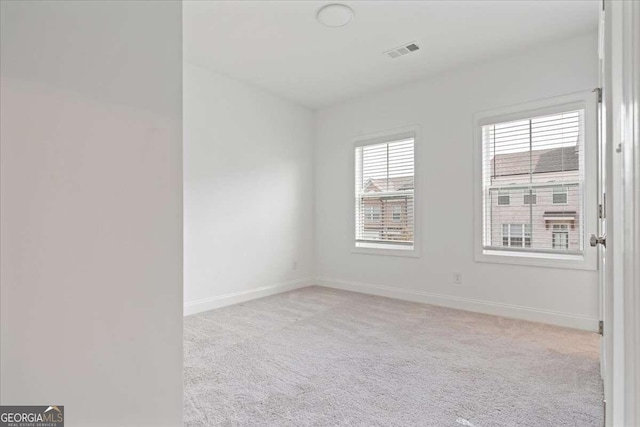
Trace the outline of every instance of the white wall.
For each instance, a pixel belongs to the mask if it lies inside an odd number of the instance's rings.
[[[186,62],[184,70],[184,131],[185,301],[185,315],[309,284],[314,262],[313,177],[313,114],[308,110],[244,84]]]
[[[319,111],[317,115],[316,182],[316,200],[317,272],[322,284],[429,302],[592,329],[597,328],[598,296],[596,272],[590,271],[480,263],[474,262],[473,233],[473,116],[475,112],[596,88],[598,84],[597,36],[593,34],[541,47],[439,75],[420,82],[369,96],[346,104]],[[420,126],[422,138],[417,162],[422,182],[422,258],[389,257],[351,253],[353,238],[350,231],[353,202],[349,196],[353,178],[352,166],[349,161],[353,137],[415,125]],[[453,271],[463,273],[463,285],[452,285]]]
[[[177,2],[1,2],[1,114],[1,258],[0,404],[64,405],[67,426],[174,426],[182,424],[182,315],[181,4]]]

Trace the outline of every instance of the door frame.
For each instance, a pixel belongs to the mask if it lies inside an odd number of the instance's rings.
[[[604,371],[605,399],[607,403],[606,426],[631,426],[640,425],[640,261],[640,166],[640,6],[639,2],[605,0],[604,85],[603,89],[606,112],[606,136],[612,155],[608,164],[607,179],[611,184],[611,194],[608,212],[607,261],[611,258],[606,279],[604,340],[608,359]]]
[[[623,208],[622,215],[623,241],[621,245],[624,252],[622,278],[624,310],[623,308],[625,376],[624,389],[624,425],[640,425],[640,208],[640,4],[636,1],[626,1],[621,5],[623,58],[621,82],[622,86],[621,95],[621,142],[622,192]]]

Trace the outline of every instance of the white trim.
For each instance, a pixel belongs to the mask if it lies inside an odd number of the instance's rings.
[[[185,303],[184,308],[184,316],[195,314],[210,310],[244,302],[314,285],[414,302],[446,307],[467,311],[549,324],[595,332],[598,330],[598,318],[517,305],[486,301],[422,291],[394,288],[386,286],[359,282],[336,279],[319,276],[315,278],[310,277],[257,288],[247,291],[232,293]]]
[[[500,123],[527,119],[531,117],[542,116],[557,114],[571,110],[584,108],[585,102],[589,102],[590,98],[594,96],[590,89],[586,91],[569,94],[513,105],[478,112],[474,115],[476,127],[481,127],[488,124]]]
[[[473,217],[474,225],[474,258],[476,262],[484,262],[570,269],[597,270],[597,251],[587,247],[588,235],[597,233],[597,141],[597,96],[591,90],[527,103],[474,113],[473,124],[473,141],[474,201]],[[483,222],[482,135],[482,124],[515,120],[533,116],[552,114],[574,108],[584,109],[585,136],[584,181],[583,197],[584,226],[581,238],[584,254],[579,256],[543,255],[534,252],[528,253],[508,253],[483,249]]]
[[[214,309],[236,304],[285,292],[313,285],[315,281],[310,277],[299,279],[256,288],[245,291],[230,293],[189,302],[184,303],[184,316],[195,314]]]
[[[354,148],[393,142],[398,142],[413,139],[415,138],[417,127],[406,127],[398,129],[380,132],[373,134],[357,136],[353,139],[354,143]]]
[[[619,1],[606,0],[605,9],[601,12],[605,21],[603,31],[604,40],[603,59],[601,66],[601,84],[603,92],[602,114],[601,151],[603,156],[600,160],[602,170],[600,175],[604,176],[606,181],[601,183],[600,194],[606,193],[606,219],[601,223],[607,227],[599,231],[598,235],[608,232],[607,241],[609,249],[599,248],[599,254],[602,264],[598,277],[601,299],[600,309],[603,322],[603,338],[601,344],[602,374],[604,389],[604,399],[606,403],[605,426],[614,427],[614,413],[620,411],[616,409],[616,403],[613,397],[614,375],[614,315],[613,257],[617,236],[613,232],[614,219],[617,212],[614,205],[612,149],[613,139],[613,120],[614,60],[614,56],[618,56],[619,43],[615,29],[620,27],[614,24],[614,11],[618,21],[619,13],[614,10],[619,8]]]
[[[607,221],[613,221],[612,228],[607,222],[607,263],[612,259],[611,268],[607,264],[607,274],[605,278],[605,347],[608,359],[604,379],[607,404],[607,426],[638,426],[640,422],[640,314],[640,269],[638,261],[640,248],[640,57],[640,8],[637,2],[620,2],[608,0],[606,4],[605,53],[605,96],[607,112],[607,134],[611,160],[608,164],[611,168],[607,173],[608,188],[612,186],[611,197],[607,193]]]
[[[627,306],[625,310],[625,339],[628,380],[626,386],[626,408],[625,421],[630,425],[640,425],[640,266],[637,261],[640,257],[640,3],[632,2],[626,5],[625,42],[625,51],[628,56],[625,65],[625,83],[624,90],[628,119],[625,123],[627,134],[624,150],[625,162],[625,171],[622,184],[626,187],[625,204],[628,209],[625,213],[625,277],[625,294]]]
[[[612,36],[610,88],[609,94],[611,117],[611,122],[607,123],[610,134],[607,143],[606,187],[607,199],[607,221],[606,228],[608,244],[605,251],[605,261],[608,274],[605,279],[605,292],[609,291],[611,295],[610,321],[605,320],[606,325],[610,324],[610,333],[606,335],[612,339],[612,350],[610,354],[611,365],[610,378],[613,384],[608,397],[604,394],[609,404],[609,416],[613,427],[627,426],[625,419],[625,393],[626,379],[624,318],[625,314],[624,275],[624,259],[623,248],[624,234],[623,163],[623,159],[618,149],[624,138],[623,120],[625,107],[624,102],[624,19],[625,12],[623,2],[615,2],[618,6],[611,5],[607,12],[612,17],[611,28]]]
[[[566,185],[557,185],[552,188],[552,203],[554,205],[568,205],[569,194],[568,189]],[[565,202],[560,203],[556,203],[554,199],[553,198],[556,194],[564,194],[565,198]],[[559,187],[562,191],[556,191]]]
[[[590,317],[523,306],[493,302],[484,300],[478,300],[428,292],[395,288],[379,285],[321,277],[317,277],[316,285],[332,288],[380,296],[453,308],[468,311],[519,319],[544,323],[596,332],[598,328],[598,318]]]
[[[349,162],[350,180],[347,184],[351,190],[348,192],[350,199],[348,204],[351,208],[349,214],[350,221],[349,240],[348,244],[353,254],[377,255],[382,256],[420,257],[421,251],[421,218],[422,186],[420,181],[421,175],[419,166],[423,163],[420,158],[421,148],[421,126],[408,126],[365,135],[360,135],[353,137],[349,155]],[[355,240],[356,231],[355,216],[356,203],[354,179],[355,175],[355,148],[364,146],[397,141],[405,139],[414,139],[414,173],[413,208],[414,221],[413,225],[414,239],[413,246],[409,249],[405,247],[392,247],[383,243],[376,247],[367,247],[361,243],[357,244]]]

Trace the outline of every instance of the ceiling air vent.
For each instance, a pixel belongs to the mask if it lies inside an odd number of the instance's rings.
[[[411,42],[385,52],[383,53],[391,58],[396,58],[419,50],[419,46],[414,42]]]

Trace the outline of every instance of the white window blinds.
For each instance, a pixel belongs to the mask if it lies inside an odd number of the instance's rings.
[[[537,116],[515,121],[493,123],[482,126],[483,161],[482,168],[483,190],[483,245],[485,249],[513,251],[579,254],[583,252],[583,193],[584,171],[584,110],[572,110],[549,115]]]
[[[355,148],[355,236],[356,244],[375,245],[375,244],[413,246],[414,238],[414,138],[407,138],[395,141],[359,146]]]

